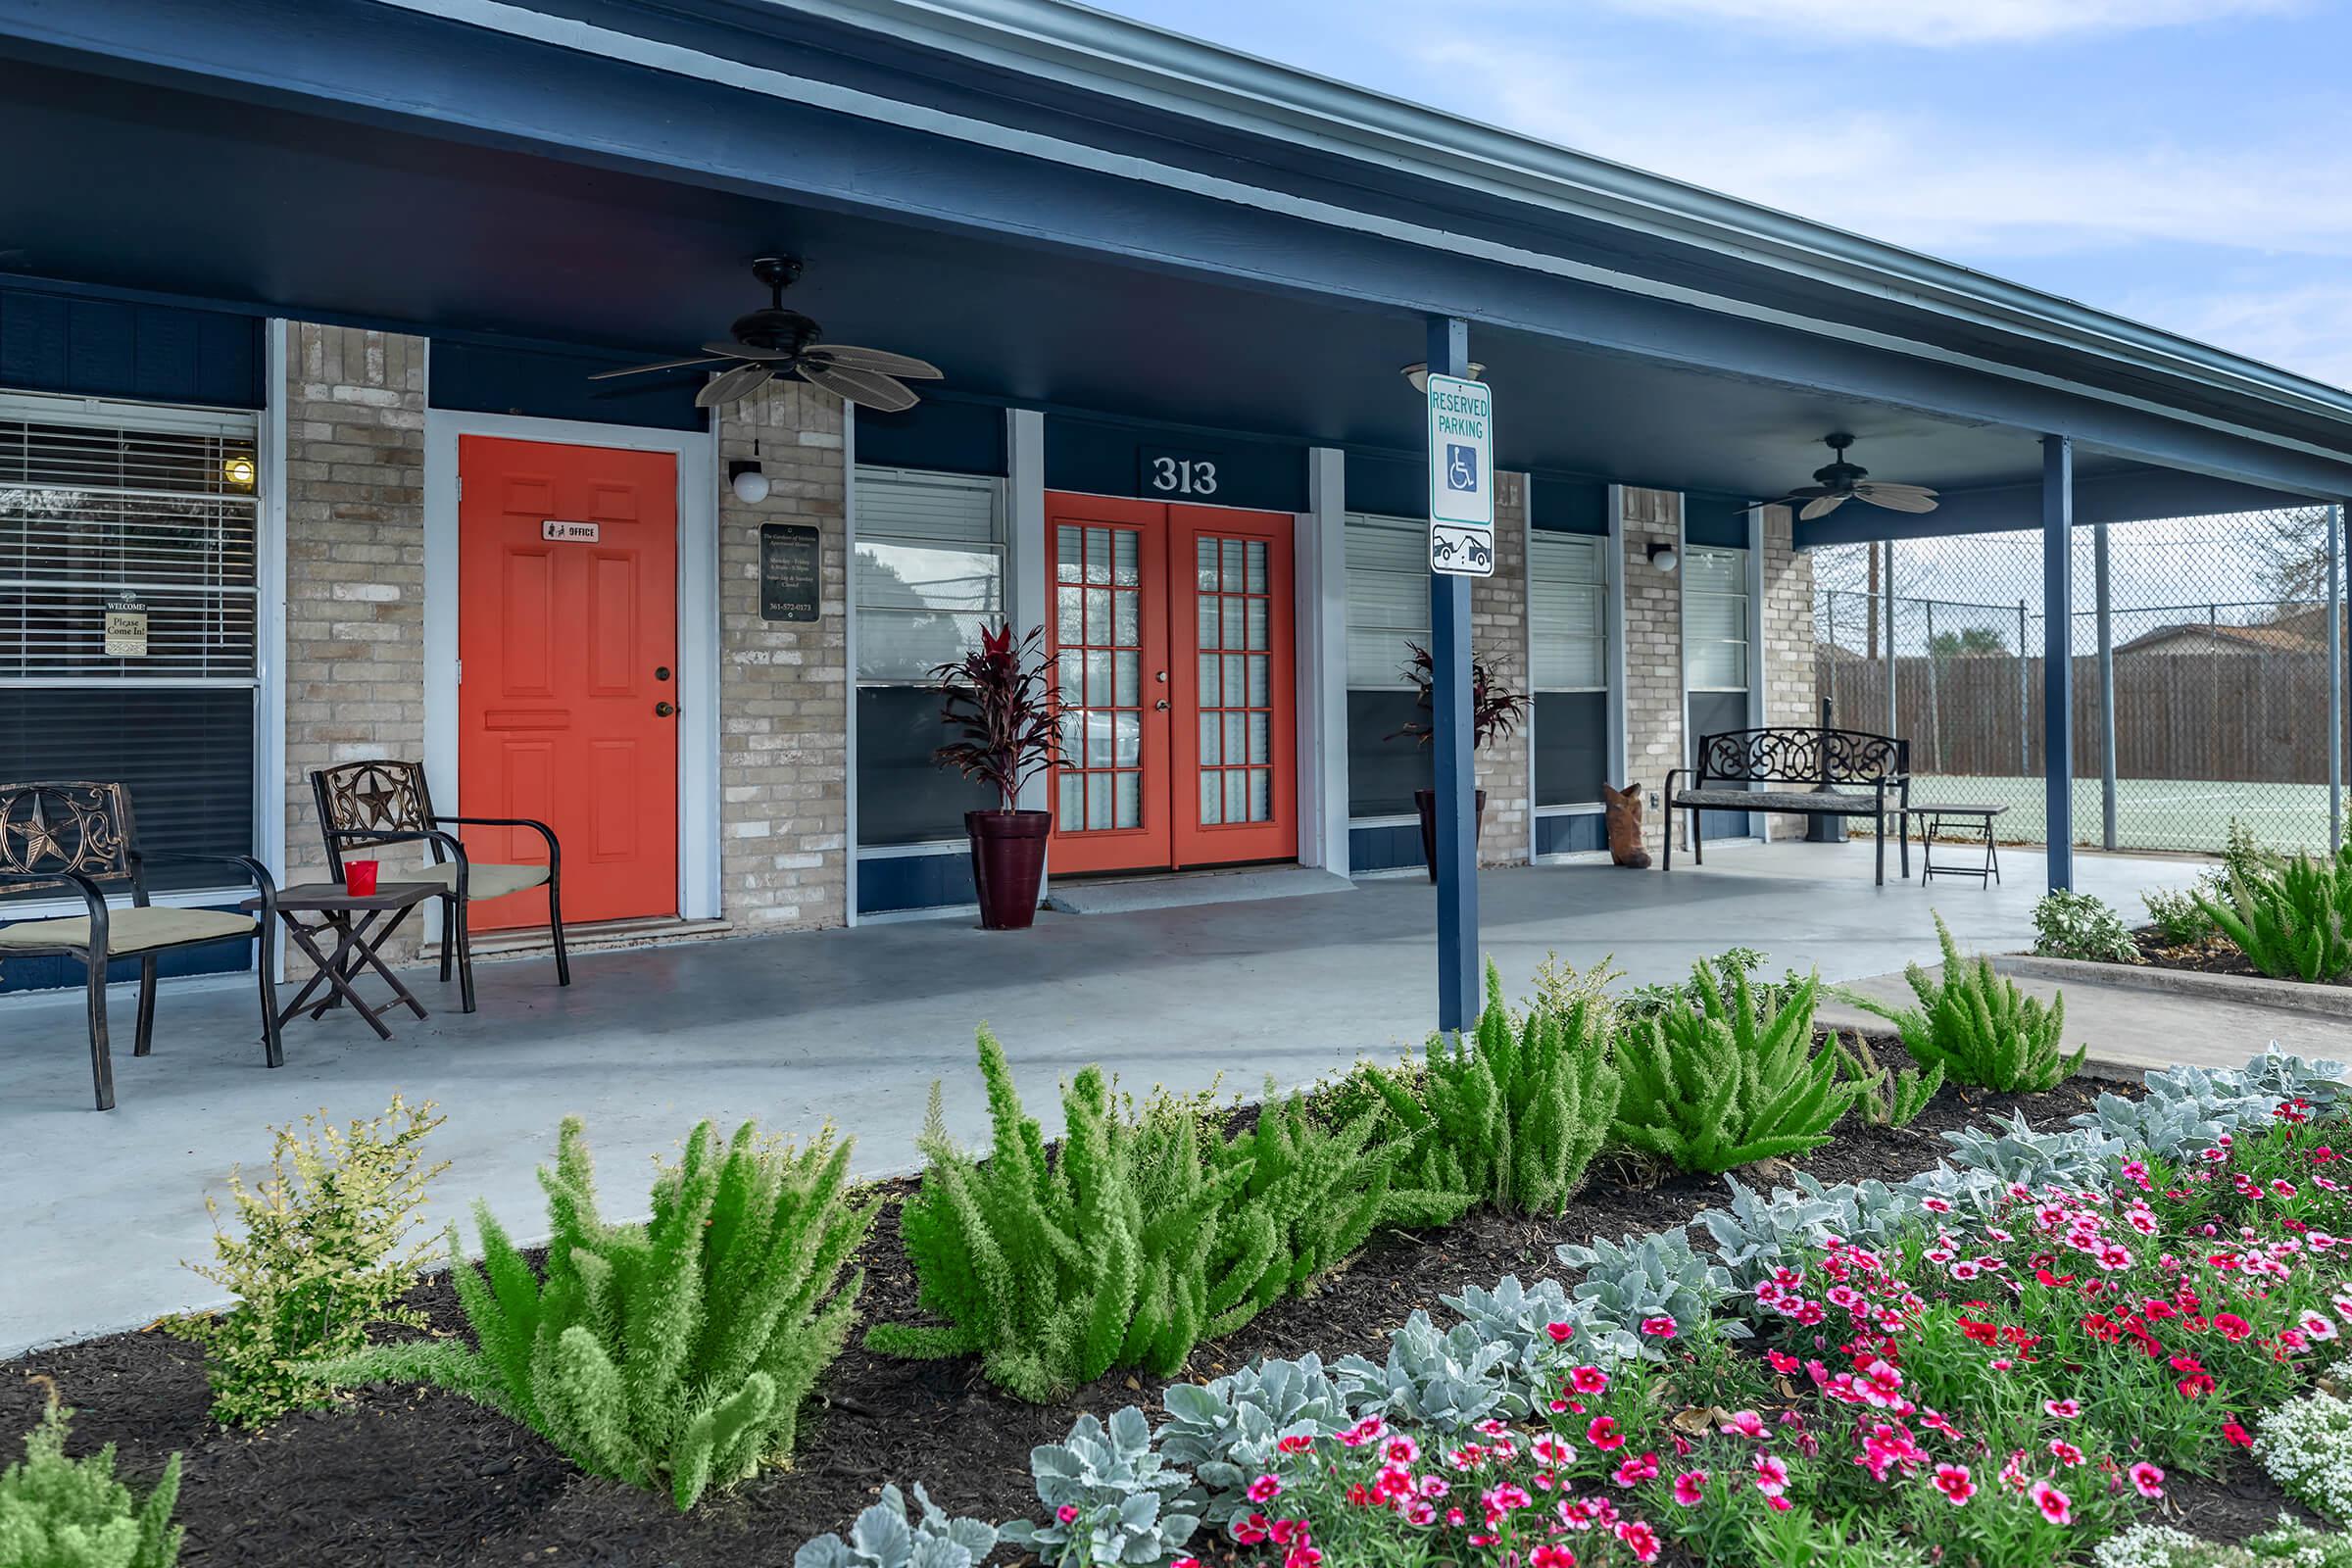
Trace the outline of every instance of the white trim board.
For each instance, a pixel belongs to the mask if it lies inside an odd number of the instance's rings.
[[[432,794],[455,814],[465,808],[459,786],[458,610],[459,539],[458,443],[464,435],[668,453],[677,461],[679,785],[679,918],[693,920],[720,917],[718,788],[718,703],[719,689],[716,437],[711,431],[681,431],[427,408],[425,431],[424,501],[425,595],[425,761]]]

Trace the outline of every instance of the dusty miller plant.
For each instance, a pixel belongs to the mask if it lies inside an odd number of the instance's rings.
[[[884,1485],[880,1501],[862,1510],[846,1539],[830,1533],[806,1542],[795,1554],[792,1568],[975,1568],[994,1550],[999,1533],[995,1527],[976,1518],[951,1517],[932,1502],[919,1482],[912,1489],[918,1511],[909,1515],[905,1496],[895,1485]]]
[[[1501,1370],[1512,1354],[1508,1344],[1487,1341],[1467,1322],[1440,1332],[1426,1311],[1416,1309],[1393,1335],[1385,1363],[1352,1354],[1336,1365],[1337,1380],[1350,1407],[1359,1414],[1379,1414],[1407,1427],[1425,1427],[1446,1435],[1463,1432],[1492,1416],[1514,1418],[1527,1413],[1527,1400],[1510,1390]]]
[[[1276,1465],[1279,1442],[1286,1437],[1329,1437],[1350,1423],[1346,1400],[1313,1352],[1295,1360],[1272,1358],[1205,1384],[1175,1383],[1163,1392],[1162,1402],[1170,1418],[1155,1435],[1164,1461],[1192,1470],[1198,1486],[1184,1499],[1185,1511],[1198,1513],[1222,1526],[1256,1508],[1245,1494],[1250,1481]]]
[[[1632,1330],[1651,1318],[1671,1317],[1680,1335],[1694,1333],[1732,1292],[1729,1272],[1695,1252],[1684,1228],[1639,1237],[1628,1236],[1614,1243],[1596,1237],[1590,1246],[1564,1244],[1554,1249],[1560,1263],[1583,1274],[1573,1293],[1578,1301],[1589,1302],[1600,1320]],[[1644,1341],[1642,1352],[1654,1359],[1662,1353]],[[1744,1327],[1730,1323],[1726,1332],[1744,1337]]]
[[[269,1176],[252,1187],[233,1169],[227,1184],[241,1234],[222,1227],[218,1201],[206,1200],[215,1222],[214,1261],[185,1266],[235,1295],[236,1304],[224,1313],[174,1318],[172,1329],[204,1347],[215,1419],[249,1428],[328,1399],[330,1392],[303,1367],[309,1359],[354,1354],[366,1348],[370,1325],[421,1328],[422,1314],[402,1302],[432,1244],[430,1235],[408,1241],[420,1216],[427,1185],[447,1164],[424,1165],[421,1144],[443,1120],[430,1102],[412,1107],[396,1095],[384,1114],[338,1128],[318,1112],[273,1130]]]
[[[1027,1548],[1051,1568],[1109,1568],[1113,1565],[1160,1565],[1176,1555],[1199,1529],[1199,1515],[1182,1510],[1181,1499],[1192,1490],[1193,1478],[1154,1449],[1148,1421],[1136,1406],[1119,1409],[1106,1425],[1091,1414],[1081,1415],[1062,1444],[1039,1446],[1032,1450],[1031,1467],[1037,1494],[1047,1511],[1047,1522],[1016,1521],[1002,1531],[1004,1541]]]

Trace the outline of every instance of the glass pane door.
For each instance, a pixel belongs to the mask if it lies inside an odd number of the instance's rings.
[[[1190,710],[1190,723],[1180,718],[1176,739],[1175,848],[1180,863],[1195,864],[1293,858],[1296,854],[1291,564],[1293,521],[1289,516],[1192,507],[1171,507],[1171,574],[1192,602],[1171,612],[1182,708]]]
[[[1054,870],[1103,870],[1167,864],[1166,746],[1171,708],[1166,702],[1163,507],[1082,496],[1049,501],[1053,607],[1049,633],[1062,716],[1062,763],[1053,773],[1054,835],[1050,864]]]

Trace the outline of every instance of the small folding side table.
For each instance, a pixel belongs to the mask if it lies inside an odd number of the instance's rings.
[[[403,1004],[420,1020],[427,1010],[380,958],[380,951],[416,907],[445,892],[439,884],[384,882],[371,895],[353,895],[343,883],[299,884],[280,890],[276,900],[277,913],[293,941],[318,967],[279,1015],[280,1028],[307,1009],[314,1020],[346,1002],[385,1040],[392,1037],[380,1014]],[[380,1006],[370,1006],[352,983],[363,976],[371,967],[391,989],[394,997]],[[335,942],[331,953],[322,952],[318,941],[331,933]],[[240,906],[249,911],[261,908],[258,897]],[[311,1000],[324,986],[328,994],[314,1004]],[[316,916],[316,923],[306,923],[304,916]]]
[[[1993,828],[1995,819],[2009,808],[2003,804],[1914,804],[1902,813],[1919,821],[1922,850],[1922,885],[1939,874],[1945,877],[1974,877],[1983,885],[2000,881]],[[1933,860],[1933,844],[1937,834],[1946,830],[1947,822],[1959,830],[1955,836],[1972,845],[1982,843],[1984,854],[1981,863],[1975,865],[1946,863],[1939,865]]]

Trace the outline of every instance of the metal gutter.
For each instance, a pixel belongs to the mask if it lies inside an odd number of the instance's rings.
[[[1396,169],[1586,219],[1602,220],[1947,317],[2028,335],[2044,342],[2352,425],[2352,393],[2171,332],[1862,235],[1062,0],[669,0],[662,9],[756,24],[761,14],[790,10],[1079,89],[1145,103],[1166,112]]]

